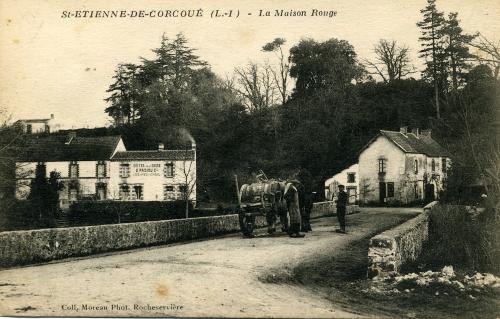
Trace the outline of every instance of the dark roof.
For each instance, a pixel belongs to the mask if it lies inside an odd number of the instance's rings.
[[[75,161],[98,160],[109,160],[116,148],[121,138],[120,136],[88,137],[74,137],[69,144],[65,144],[69,140],[67,135],[54,135],[46,137],[31,137],[25,140],[17,157],[18,161],[34,162]]]
[[[430,157],[450,157],[450,153],[440,145],[429,135],[419,134],[418,137],[412,133],[408,133],[404,134],[400,132],[393,131],[389,131],[381,130],[379,134],[384,136],[399,147],[401,150],[407,153],[415,153],[424,154]]]
[[[169,150],[133,151],[117,152],[111,159],[115,161],[120,160],[176,160],[194,160],[195,156],[195,151],[191,149],[185,150]]]
[[[26,123],[31,123],[46,122],[52,120],[49,118],[45,119],[24,119],[18,120],[13,124],[25,122]]]

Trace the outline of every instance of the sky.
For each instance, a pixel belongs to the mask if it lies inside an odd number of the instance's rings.
[[[47,118],[52,114],[67,128],[104,126],[110,124],[110,119],[104,111],[107,105],[104,100],[109,94],[105,91],[113,81],[114,71],[118,63],[139,63],[139,57],[153,58],[151,49],[159,47],[162,34],[172,37],[182,31],[187,38],[190,46],[197,49],[197,54],[210,65],[213,71],[221,77],[231,74],[235,67],[242,66],[251,61],[262,62],[266,59],[274,60],[272,55],[261,52],[262,46],[277,37],[286,38],[288,49],[305,37],[320,41],[335,38],[347,40],[354,46],[359,58],[373,58],[373,46],[381,39],[392,39],[409,46],[416,66],[421,68],[422,62],[418,57],[420,31],[415,23],[421,20],[420,10],[426,6],[426,0],[324,0],[232,1],[224,0],[202,1],[182,1],[160,0],[155,1],[109,0],[105,1],[13,0],[1,0],[0,5],[0,108],[6,109],[13,120],[31,118]],[[469,33],[480,32],[490,40],[500,41],[500,0],[437,0],[438,9],[447,13],[457,10],[463,29]],[[135,18],[63,18],[63,11],[75,14],[79,10],[127,10],[127,14],[140,10],[145,12],[183,9],[203,10],[202,17],[168,18],[151,17]],[[259,12],[282,10],[306,10],[306,17],[260,17]],[[311,16],[312,9],[337,12],[333,18]],[[232,10],[231,17],[211,18],[211,12],[217,10],[228,13]]]

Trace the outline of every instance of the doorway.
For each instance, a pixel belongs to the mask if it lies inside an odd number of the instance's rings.
[[[385,204],[386,192],[386,183],[384,182],[379,182],[379,202],[382,206],[383,205]]]

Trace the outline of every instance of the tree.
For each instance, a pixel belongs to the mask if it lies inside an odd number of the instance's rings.
[[[426,62],[426,68],[423,73],[424,78],[425,78],[432,82],[434,86],[434,102],[436,110],[436,118],[440,119],[440,100],[439,95],[443,87],[447,77],[445,71],[445,60],[444,43],[442,30],[445,24],[443,13],[438,11],[435,4],[436,0],[427,0],[428,3],[426,7],[420,11],[423,15],[423,20],[417,23],[417,26],[421,28],[421,32],[422,36],[418,38],[421,42],[422,49],[420,51],[420,57],[425,58]]]
[[[479,63],[483,63],[489,66],[493,71],[494,77],[498,80],[500,73],[500,41],[495,42],[488,39],[480,34],[479,33],[477,38],[472,40],[469,44],[480,51],[473,56]]]
[[[372,70],[371,74],[375,74],[381,77],[385,83],[393,82],[395,80],[399,80],[408,75],[414,72],[414,67],[410,61],[409,48],[405,45],[398,45],[395,40],[389,41],[382,38],[374,47],[374,52],[376,55],[375,63],[365,59],[364,61],[368,68]]]
[[[44,226],[53,226],[57,216],[59,197],[59,191],[63,188],[59,180],[61,175],[55,171],[50,172],[49,178],[46,178],[44,170],[37,170],[34,178],[31,183],[30,192],[28,199],[31,205],[32,209],[34,209],[37,214],[38,221]]]
[[[286,41],[284,38],[275,38],[273,41],[268,43],[263,46],[262,51],[267,52],[274,52],[277,56],[279,60],[279,71],[277,72],[271,68],[275,84],[278,89],[281,96],[282,104],[285,104],[286,100],[288,96],[288,78],[290,66],[288,60],[285,56],[283,50],[283,46]]]
[[[468,43],[469,43],[477,36],[465,34],[459,24],[458,13],[454,13],[450,13],[441,32],[443,33],[446,43],[445,53],[448,60],[448,64],[450,69],[449,73],[451,77],[452,89],[455,94],[458,89],[459,85],[463,84],[465,76],[465,71],[471,67],[469,62],[473,55],[469,53]]]
[[[163,34],[160,47],[152,50],[155,54],[155,58],[150,60],[142,58],[142,64],[138,65],[130,64],[120,64],[115,72],[115,82],[109,86],[108,92],[113,93],[105,100],[112,105],[105,110],[109,115],[118,120],[117,124],[134,124],[139,118],[148,124],[155,123],[159,126],[167,125],[181,125],[183,104],[192,102],[193,98],[190,92],[193,77],[198,71],[206,66],[206,62],[200,60],[198,56],[194,54],[195,49],[188,47],[187,40],[183,34],[179,33],[171,40]]]
[[[356,53],[351,44],[344,40],[332,39],[320,43],[311,39],[302,40],[290,49],[290,76],[296,79],[296,86],[294,92],[295,96],[310,96],[317,90],[323,90],[342,91],[354,81],[360,80],[364,73],[364,69],[358,62]]]
[[[110,96],[104,100],[112,105],[104,110],[114,119],[116,127],[126,124],[133,124],[139,115],[139,93],[137,89],[138,82],[137,75],[140,69],[137,65],[131,64],[119,64],[113,77],[116,81],[112,84],[111,84],[106,92],[111,93],[111,96]]]
[[[237,77],[237,81],[240,87],[238,91],[244,99],[244,102],[250,111],[260,110],[268,108],[274,104],[276,100],[276,87],[273,78],[273,72],[269,65],[259,66],[257,63],[249,62],[246,67],[238,67],[234,69]]]

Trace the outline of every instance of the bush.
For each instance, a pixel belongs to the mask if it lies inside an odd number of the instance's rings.
[[[434,268],[446,265],[453,265],[462,268],[477,271],[493,271],[497,273],[500,265],[498,253],[499,236],[497,230],[500,225],[497,216],[491,208],[486,210],[480,214],[476,214],[469,208],[465,206],[451,205],[440,205],[431,210],[429,224],[429,240],[425,248],[422,256],[424,263]]]
[[[73,203],[67,216],[70,224],[77,225],[85,224],[89,225],[115,223],[148,221],[185,218],[185,201],[178,200],[170,202],[150,201],[146,202],[142,201],[81,201]],[[193,211],[192,202],[189,205],[189,212]]]
[[[0,225],[0,231],[9,231],[33,229],[48,228],[56,227],[56,220],[60,212],[54,211],[51,215],[40,211],[40,207],[26,200],[21,201],[13,200],[8,202],[7,201],[0,203],[0,208],[2,216],[2,221]]]

